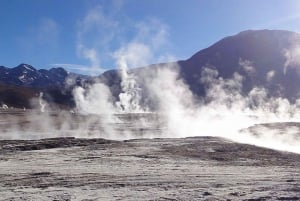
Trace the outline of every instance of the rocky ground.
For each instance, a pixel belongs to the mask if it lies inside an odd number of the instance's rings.
[[[271,150],[250,145],[236,143],[222,138],[210,137],[178,138],[161,138],[126,140],[106,140],[106,135],[102,136],[103,131],[114,131],[115,139],[121,136],[125,139],[148,137],[162,137],[164,132],[164,124],[160,121],[159,116],[152,114],[118,115],[114,124],[103,124],[101,118],[93,116],[84,116],[62,113],[41,114],[37,111],[13,110],[0,110],[0,200],[258,200],[300,200],[300,154],[296,154]],[[286,133],[288,128],[297,128],[300,133],[300,123],[277,123],[266,125],[259,125],[247,128],[255,133],[259,126],[263,126]]]
[[[84,139],[68,137],[37,140],[0,140],[0,200],[300,200],[300,155],[272,150],[243,144],[238,144],[221,138],[205,137],[174,139],[144,139],[121,141],[115,141],[100,139]]]

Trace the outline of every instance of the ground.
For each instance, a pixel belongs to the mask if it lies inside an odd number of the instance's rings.
[[[0,200],[300,200],[300,155],[286,152],[281,152],[249,145],[235,143],[222,138],[202,137],[171,139],[142,139],[122,141],[116,141],[101,139],[88,139],[67,137],[37,140],[0,140]]]

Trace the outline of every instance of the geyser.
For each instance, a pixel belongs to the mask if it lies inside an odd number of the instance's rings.
[[[158,113],[162,133],[159,137],[178,137],[201,136],[214,136],[223,137],[234,141],[256,145],[276,149],[300,153],[299,129],[284,127],[285,131],[283,134],[281,129],[271,129],[266,126],[258,126],[253,129],[247,129],[256,125],[280,122],[297,122],[299,119],[299,101],[292,105],[287,99],[279,97],[277,98],[268,96],[268,91],[261,87],[255,87],[246,95],[241,92],[243,81],[243,77],[237,73],[233,74],[232,78],[226,79],[218,76],[218,71],[207,67],[203,67],[200,82],[206,86],[206,96],[199,99],[195,98],[189,88],[179,76],[176,65],[163,68],[157,68],[149,69],[147,73],[140,74],[139,80],[145,80],[144,89],[140,88],[136,79],[138,75],[131,74],[129,82],[130,87],[124,87],[120,95],[125,94],[131,96],[124,102],[111,102],[106,97],[107,91],[100,88],[98,92],[93,92],[94,100],[98,100],[95,107],[89,91],[85,93],[81,93],[81,99],[85,99],[85,103],[92,111],[96,111],[103,105],[106,109],[99,112],[99,114],[107,112],[111,114],[122,111],[128,114],[144,111],[149,111],[149,108],[154,108],[151,112]],[[138,137],[138,135],[127,132],[127,135],[123,136],[116,130],[110,130],[117,138]],[[141,101],[143,96],[142,92],[148,91],[145,98],[150,105],[142,106]],[[140,122],[136,119],[131,123],[139,124],[140,127],[147,126],[148,121]],[[124,119],[114,118],[109,124],[121,124]],[[87,113],[87,110],[82,110],[81,102],[77,102],[79,112]],[[128,75],[121,69],[124,74],[122,82],[127,82]],[[152,135],[145,135],[141,137],[156,137]],[[120,106],[125,103],[129,105],[123,105],[120,111]]]

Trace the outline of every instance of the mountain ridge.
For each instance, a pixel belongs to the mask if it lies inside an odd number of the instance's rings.
[[[226,37],[218,41],[210,46],[199,51],[194,54],[188,59],[170,63],[153,64],[148,66],[132,69],[128,72],[140,75],[145,75],[148,69],[165,68],[173,65],[178,67],[179,77],[183,79],[195,96],[201,97],[206,96],[205,85],[199,81],[203,70],[206,67],[212,68],[218,71],[218,76],[227,79],[231,78],[235,72],[239,74],[243,77],[243,82],[242,93],[246,94],[255,87],[263,87],[269,92],[270,96],[283,97],[291,101],[295,101],[300,95],[300,62],[289,62],[289,60],[298,58],[298,52],[291,52],[295,48],[300,50],[300,34],[294,32],[283,30],[249,30],[243,31],[235,35]],[[78,85],[83,86],[99,81],[105,83],[110,89],[116,100],[118,100],[118,94],[122,91],[121,86],[121,79],[117,69],[109,70],[96,77],[86,76],[70,73],[60,67],[47,70],[43,69],[37,70],[33,67],[27,64],[20,64],[19,66],[10,69],[0,65],[0,84],[11,85],[19,87],[27,87],[36,89],[39,91],[46,91],[50,88],[63,95],[67,93],[69,95],[62,97],[70,100],[68,106],[74,106],[74,102],[72,99],[72,89]],[[52,95],[47,99],[53,102]]]
[[[69,73],[64,69],[60,67],[52,68],[48,70],[44,69],[40,69],[38,70],[31,65],[23,63],[13,68],[8,68],[4,66],[0,66],[0,105],[8,105],[9,107],[26,108],[30,108],[35,107],[34,99],[38,99],[40,96],[40,94],[43,94],[42,98],[51,104],[52,103],[60,107],[66,108],[67,107],[74,107],[74,102],[72,98],[72,87],[80,83],[84,76],[73,73]],[[68,78],[72,79],[72,83],[69,87],[66,82]]]
[[[236,72],[244,77],[244,92],[247,93],[254,86],[262,86],[267,88],[273,96],[279,90],[281,94],[289,99],[293,99],[297,98],[294,94],[299,94],[299,88],[294,88],[291,81],[295,81],[300,84],[299,79],[299,74],[294,72],[297,66],[290,66],[285,73],[286,58],[284,51],[288,50],[293,46],[299,44],[300,40],[300,34],[293,32],[282,30],[247,30],[236,35],[227,37],[219,41],[208,48],[199,51],[190,58],[183,62],[182,67],[182,73],[190,86],[195,86],[195,79],[189,75],[200,74],[203,66],[211,65],[217,68],[220,77],[229,78]],[[243,61],[248,61],[255,71],[252,75],[246,72],[242,64]],[[273,70],[275,71],[273,82],[268,82],[266,78],[267,74]],[[280,87],[276,87],[278,84],[286,89],[281,91]],[[192,89],[196,94],[199,93],[196,89]],[[288,74],[289,79],[286,79]]]

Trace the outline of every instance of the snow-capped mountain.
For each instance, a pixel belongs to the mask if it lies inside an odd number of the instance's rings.
[[[267,90],[270,96],[281,97],[286,98],[291,101],[297,100],[300,96],[300,34],[294,32],[279,30],[253,30],[242,32],[236,35],[227,37],[217,42],[211,46],[198,52],[188,59],[173,63],[178,67],[179,73],[179,77],[183,79],[195,96],[201,97],[205,96],[205,83],[201,83],[202,70],[207,67],[217,70],[217,79],[225,79],[232,78],[236,72],[242,76],[241,85],[241,92],[247,95],[254,87],[262,87]],[[120,75],[118,70],[111,70],[107,71],[95,78],[87,76],[73,74],[68,72],[62,68],[53,68],[49,70],[38,70],[27,64],[22,64],[11,69],[0,65],[0,102],[13,105],[20,107],[25,105],[29,105],[28,99],[36,95],[40,91],[44,92],[44,98],[49,101],[58,104],[70,106],[74,106],[72,92],[73,86],[92,83],[96,80],[105,83],[110,89],[116,101],[118,98],[118,94],[122,91]],[[163,64],[156,64],[149,66],[129,70],[137,75],[150,76],[149,69],[166,68],[173,66],[169,63]],[[142,87],[144,80],[139,80]]]
[[[43,69],[39,70],[36,69],[30,65],[26,64],[21,64],[16,67],[12,68],[11,69],[3,66],[0,67],[0,83],[7,84],[9,84],[19,86],[34,87],[38,88],[58,86],[63,86],[65,80],[69,73],[65,70],[62,68],[53,68],[49,70],[47,70]]]
[[[48,70],[44,69],[37,70],[33,66],[26,64],[21,64],[13,68],[8,68],[0,65],[0,108],[2,104],[4,104],[13,107],[22,107],[30,108],[32,99],[38,98],[41,92],[43,92],[43,98],[51,103],[54,103],[63,106],[72,107],[74,104],[72,97],[72,88],[77,85],[80,85],[84,80],[88,80],[90,76],[85,76],[72,73],[68,72],[64,69],[59,67],[57,68],[52,68]],[[68,80],[68,83],[65,82]]]

